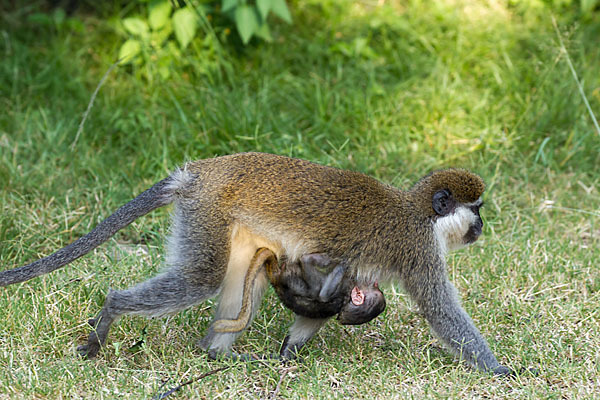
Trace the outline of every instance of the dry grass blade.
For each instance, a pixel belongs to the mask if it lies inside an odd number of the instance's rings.
[[[104,83],[111,71],[120,63],[122,59],[119,59],[113,63],[105,73],[101,79],[91,97],[87,107],[84,113],[76,134],[76,136],[71,145],[71,152],[75,149],[76,144],[83,130],[86,120],[95,100],[100,89]]]
[[[552,22],[557,36],[560,44],[561,51],[564,55],[570,70],[577,85],[579,92],[590,115],[597,132],[600,136],[600,127],[593,111],[590,105],[581,83],[579,79],[568,52],[565,46],[556,20],[554,16],[552,16]]]

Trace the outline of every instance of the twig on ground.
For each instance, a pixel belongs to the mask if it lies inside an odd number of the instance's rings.
[[[276,399],[279,393],[282,382],[288,373],[293,371],[297,369],[297,366],[291,366],[293,367],[285,368],[282,374],[281,375],[275,390],[271,395],[271,399]]]
[[[187,385],[191,384],[207,377],[231,368],[231,366],[223,367],[209,371],[197,377],[187,381],[171,389],[164,393],[158,394],[151,399],[155,400],[161,400],[165,398],[179,390],[183,387]]]

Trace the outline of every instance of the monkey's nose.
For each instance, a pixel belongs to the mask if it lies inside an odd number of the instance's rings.
[[[478,238],[482,233],[482,228],[483,224],[481,223],[478,223],[471,225],[468,230],[463,239],[465,244],[470,244],[476,241]]]

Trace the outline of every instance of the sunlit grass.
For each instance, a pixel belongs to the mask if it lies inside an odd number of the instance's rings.
[[[403,188],[431,169],[447,166],[470,167],[487,181],[484,237],[473,246],[449,257],[449,273],[467,309],[502,363],[517,369],[532,367],[540,373],[502,380],[474,372],[444,352],[406,296],[394,285],[384,288],[389,306],[382,317],[362,327],[343,327],[331,321],[305,349],[302,363],[232,364],[228,370],[182,388],[180,398],[264,398],[276,393],[283,398],[357,397],[362,398],[593,398],[598,393],[600,280],[596,261],[599,257],[600,141],[566,61],[551,21],[557,16],[561,35],[593,111],[600,113],[599,22],[550,8],[542,2],[454,1],[301,1],[291,2],[294,25],[274,24],[275,42],[239,47],[233,39],[224,43],[208,38],[205,45],[192,47],[168,79],[139,80],[134,66],[116,67],[101,89],[80,137],[72,150],[78,126],[94,89],[115,58],[122,39],[104,19],[84,13],[74,15],[86,28],[81,32],[32,24],[25,17],[31,6],[7,10],[0,18],[0,265],[6,270],[43,256],[89,231],[102,218],[186,160],[243,151],[265,151],[305,158],[317,162],[361,171]],[[126,288],[160,269],[163,239],[168,230],[168,207],[140,219],[95,252],[51,275],[0,290],[0,398],[145,398],[228,363],[210,361],[195,345],[210,322],[212,301],[165,319],[124,318],[112,329],[107,346],[95,362],[75,358],[74,346],[83,342],[89,330],[86,321],[98,312],[108,288]],[[235,345],[239,352],[277,352],[292,318],[270,291],[254,323]],[[147,245],[148,254],[134,255],[122,250]]]

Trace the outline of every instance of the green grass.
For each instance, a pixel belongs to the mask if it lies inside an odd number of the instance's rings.
[[[82,235],[110,212],[187,160],[244,151],[267,151],[360,171],[402,188],[433,168],[458,165],[479,172],[487,181],[484,236],[472,247],[449,256],[449,272],[468,310],[501,362],[517,369],[530,366],[540,373],[504,380],[477,373],[456,361],[443,350],[406,296],[394,285],[385,288],[387,312],[369,325],[345,328],[331,321],[304,350],[302,364],[210,362],[194,345],[211,321],[211,301],[166,319],[124,318],[113,327],[107,348],[92,363],[75,357],[74,347],[84,341],[89,330],[85,321],[98,311],[109,287],[124,288],[153,274],[159,269],[170,209],[159,210],[133,224],[92,254],[53,274],[0,290],[0,398],[145,398],[225,364],[232,368],[182,388],[178,398],[262,398],[277,394],[284,398],[374,397],[379,398],[595,398],[600,396],[600,318],[600,273],[596,265],[600,232],[600,140],[572,76],[551,21],[558,14],[561,34],[593,110],[600,115],[600,81],[599,14],[584,19],[543,2],[413,1],[360,2],[300,0],[291,3],[294,25],[274,24],[274,43],[253,43],[244,49],[232,35],[223,42],[203,33],[172,69],[170,80],[161,80],[153,65],[116,67],[101,90],[73,150],[77,129],[94,89],[115,58],[123,39],[109,20],[83,10],[73,16],[84,28],[79,30],[29,23],[27,17],[37,6],[16,6],[0,12],[0,266],[6,270],[46,255]],[[254,323],[235,345],[238,352],[277,352],[292,317],[270,290]],[[133,255],[122,251],[123,243],[148,244],[149,254]],[[142,339],[144,344],[136,352],[130,348]]]

